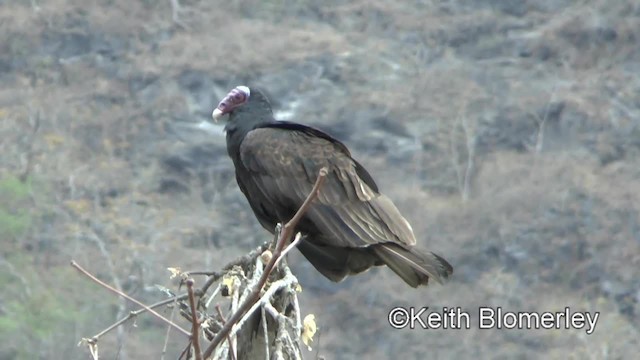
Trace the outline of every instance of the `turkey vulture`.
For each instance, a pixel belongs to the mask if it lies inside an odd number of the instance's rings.
[[[441,283],[453,272],[452,266],[440,256],[417,247],[411,226],[388,197],[380,193],[376,183],[364,167],[353,158],[344,144],[318,129],[296,123],[275,120],[269,99],[258,89],[239,86],[230,91],[220,102],[211,115],[216,122],[227,113],[229,117],[225,127],[228,153],[234,163],[237,182],[262,226],[273,234],[277,223],[284,223],[291,219],[310,192],[322,167],[328,167],[328,174],[318,196],[295,229],[303,235],[298,248],[308,261],[323,275],[336,283],[349,275],[362,272],[373,266],[386,265],[412,287],[427,284],[430,277]]]

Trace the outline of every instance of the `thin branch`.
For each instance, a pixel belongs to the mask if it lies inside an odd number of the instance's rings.
[[[206,302],[205,304],[205,308],[208,308],[213,300],[220,290],[221,288],[221,284],[218,284],[218,285],[215,290],[214,290],[212,294]]]
[[[222,271],[216,272],[211,272],[210,276],[200,290],[200,294],[205,294],[209,287],[218,280],[229,270],[235,266],[240,265],[246,264],[252,261],[256,257],[263,252],[269,247],[269,243],[266,242],[261,245],[247,254],[240,257],[230,262],[225,265]],[[187,274],[194,274],[191,272],[187,272]],[[205,272],[199,272],[204,274]]]
[[[301,319],[300,308],[298,298],[299,297],[295,296],[293,298],[293,303],[295,315],[295,319],[296,319],[294,326],[294,330],[296,338],[295,339],[297,345],[299,349],[300,347],[300,337],[302,333],[302,323]]]
[[[92,344],[90,343],[88,344],[89,350],[93,360],[98,360],[99,358],[99,353],[98,349],[97,344]]]
[[[170,0],[170,2],[172,10],[172,18],[173,22],[185,30],[189,29],[187,25],[183,22],[181,21],[180,17],[180,13],[182,10],[181,6],[178,0]]]
[[[545,125],[548,119],[550,113],[551,107],[554,101],[556,93],[556,86],[555,84],[551,92],[549,100],[545,109],[545,112],[541,120],[537,114],[535,114],[538,124],[538,130],[536,138],[535,151],[536,155],[540,154],[543,148],[544,140]]]
[[[193,287],[194,283],[193,279],[189,278],[186,282],[188,294],[190,309],[191,307],[192,327],[192,343],[194,348],[195,356],[195,360],[202,360],[202,356],[200,348],[199,339],[199,323],[196,304]]]
[[[129,314],[107,328],[90,338],[94,341],[96,341],[107,333],[129,320],[150,309],[156,308],[167,304],[172,302],[176,302],[186,299],[188,295],[183,293],[183,295],[177,296],[163,300],[139,309],[134,311],[129,312]]]
[[[310,193],[302,205],[292,219],[286,223],[280,235],[273,255],[266,267],[258,284],[253,290],[251,294],[240,307],[225,324],[221,330],[216,335],[203,355],[205,359],[209,358],[215,349],[229,333],[233,327],[260,298],[260,292],[264,286],[272,270],[279,259],[283,248],[292,236],[295,228],[310,206],[312,202],[316,199],[328,173],[328,168],[322,168]]]
[[[456,179],[458,190],[461,195],[463,194],[463,178],[461,166],[459,156],[458,145],[456,139],[457,122],[460,121],[461,123],[462,113],[460,112],[455,122],[453,122],[450,128],[449,135],[449,149],[451,153],[451,162],[456,174]]]
[[[469,195],[469,190],[472,173],[474,171],[475,163],[475,150],[477,139],[475,132],[475,128],[471,130],[471,126],[469,125],[467,116],[466,115],[461,118],[462,125],[465,135],[466,140],[467,156],[467,164],[465,169],[463,185],[462,192],[462,198],[463,202],[468,201]]]
[[[187,271],[184,273],[186,276],[199,275],[205,275],[207,276],[220,278],[223,274],[222,272],[212,271]]]
[[[170,334],[172,327],[167,325],[167,329],[161,357],[161,360],[164,360],[167,351]],[[175,315],[177,311],[176,311],[178,307],[177,304],[177,298],[174,298],[174,305],[171,314],[170,321],[173,321]]]
[[[227,341],[229,345],[229,351],[233,360],[236,360],[236,352],[230,335],[227,336]],[[218,314],[223,324],[226,323],[226,320],[219,305],[217,305],[216,308]]]
[[[233,334],[242,327],[243,324],[248,320],[252,313],[256,311],[258,307],[262,306],[268,303],[277,291],[283,289],[298,280],[289,272],[286,272],[284,277],[272,283],[268,290],[258,299],[237,323],[231,332]]]
[[[19,177],[20,181],[23,183],[25,183],[29,177],[32,169],[33,161],[33,154],[34,156],[33,145],[34,143],[41,124],[41,115],[40,110],[36,111],[35,117],[33,114],[34,110],[30,109],[29,121],[32,127],[32,131],[29,138],[26,153],[25,165],[23,170]]]
[[[301,240],[302,236],[301,233],[297,233],[294,239],[282,252],[276,261],[276,266],[287,254],[287,253],[297,246],[297,245]]]
[[[287,239],[291,237],[292,233],[300,220],[306,213],[312,202],[317,198],[319,191],[323,184],[328,173],[328,169],[324,166],[319,172],[318,176],[314,185],[310,193],[299,209],[291,220],[285,224],[283,231],[283,238]],[[283,241],[280,248],[284,247],[284,243]]]
[[[267,322],[265,308],[261,308],[262,325],[264,334],[265,350],[265,359],[268,360],[270,359],[269,339]]]
[[[178,358],[178,360],[180,360],[184,358],[186,359],[189,353],[190,347],[191,349],[191,345],[192,344],[188,343],[184,350],[183,350]]]
[[[283,349],[287,342],[287,338],[289,339],[288,343],[292,343],[291,339],[286,329],[286,325],[288,318],[283,315],[276,310],[271,303],[266,302],[263,307],[274,319],[278,324],[278,329],[275,342],[274,357],[277,359],[284,359],[283,353]]]
[[[105,260],[114,285],[114,289],[121,293],[123,292],[121,282],[116,270],[112,255],[108,250],[103,235],[99,229],[93,223],[90,226],[91,233],[87,237],[95,243]],[[120,345],[120,350],[122,347],[127,340],[123,327],[116,327],[116,331],[118,342]],[[121,296],[118,300],[118,310],[117,317],[122,317],[127,311],[126,301]],[[127,355],[122,357],[126,359]]]
[[[110,291],[115,293],[124,298],[142,307],[149,312],[167,324],[173,327],[183,334],[189,337],[192,335],[189,332],[181,328],[181,327],[167,319],[163,316],[148,306],[118,290],[100,280],[83,268],[73,260],[71,262],[71,266],[75,268],[83,274],[98,284],[102,286]]]
[[[29,298],[33,295],[28,281],[22,274],[19,270],[14,267],[12,263],[6,260],[4,256],[0,255],[0,265],[5,265],[7,268],[10,274],[17,278],[21,284],[21,289],[23,289],[27,298]]]

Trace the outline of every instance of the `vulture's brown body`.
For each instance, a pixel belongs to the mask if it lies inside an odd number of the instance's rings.
[[[416,247],[416,240],[410,225],[389,198],[380,193],[372,177],[350,154],[345,145],[320,130],[299,124],[274,120],[269,100],[259,90],[251,89],[244,102],[228,111],[229,119],[226,127],[228,152],[235,166],[237,182],[262,226],[273,234],[277,223],[284,223],[290,220],[309,194],[322,167],[327,167],[329,171],[319,195],[299,224],[296,230],[304,234],[298,249],[318,271],[333,281],[339,281],[348,275],[359,273],[377,265],[387,265],[408,284],[414,287],[428,282],[430,277],[440,282],[452,273],[452,266],[438,255]]]

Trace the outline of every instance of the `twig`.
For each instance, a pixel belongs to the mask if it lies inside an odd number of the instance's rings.
[[[94,344],[90,343],[88,345],[91,356],[93,360],[98,360],[99,358],[99,353],[98,349],[97,344],[93,343]]]
[[[538,131],[536,136],[535,153],[537,156],[542,152],[544,141],[544,137],[545,125],[548,119],[552,104],[555,98],[556,92],[556,84],[551,92],[549,100],[545,109],[545,112],[541,120],[538,114],[533,114],[536,118],[538,125]]]
[[[91,232],[89,238],[95,243],[105,260],[114,285],[113,289],[120,293],[123,293],[121,282],[117,274],[116,268],[114,263],[112,254],[108,250],[103,235],[99,229],[93,224],[90,225]],[[117,317],[122,317],[127,311],[126,300],[121,296],[118,300],[118,310]],[[118,342],[120,345],[120,351],[127,338],[125,335],[123,327],[116,327],[116,331]],[[126,353],[122,358],[127,358]]]
[[[125,344],[125,341],[119,341],[118,344],[118,348],[115,354],[115,359],[127,359],[128,357],[125,352],[124,348]],[[123,333],[123,337],[127,339],[130,332],[132,327],[128,327],[125,332],[124,330]]]
[[[287,254],[287,253],[297,246],[297,245],[301,240],[302,236],[301,233],[297,233],[294,239],[282,252],[276,261],[276,266]]]
[[[287,272],[283,278],[272,283],[268,290],[258,299],[237,323],[234,327],[232,331],[231,330],[232,335],[241,328],[255,310],[259,307],[268,303],[273,295],[278,291],[284,288],[289,285],[293,282],[297,280],[290,272]]]
[[[265,347],[265,359],[267,360],[271,359],[270,358],[269,339],[267,322],[265,308],[262,308],[261,311],[262,323],[264,335]]]
[[[202,355],[200,350],[199,337],[199,323],[196,304],[195,299],[193,287],[194,283],[193,279],[190,278],[186,280],[190,309],[191,307],[192,327],[192,332],[191,336],[195,354],[195,360],[202,360]]]
[[[176,302],[186,299],[188,295],[184,293],[183,295],[177,296],[157,302],[153,304],[134,311],[129,312],[129,314],[107,328],[90,338],[94,341],[97,341],[101,337],[115,328],[129,320],[137,316],[142,313],[146,312],[148,309],[152,309],[172,302]]]
[[[32,169],[33,157],[34,153],[33,148],[34,143],[41,124],[41,114],[39,110],[36,113],[34,117],[33,114],[34,110],[30,109],[31,114],[29,116],[30,123],[32,127],[32,131],[29,138],[26,153],[26,159],[24,169],[20,175],[19,178],[22,183],[25,183],[29,177]]]
[[[282,237],[288,239],[291,235],[298,223],[301,219],[306,213],[312,202],[317,198],[320,188],[321,188],[328,173],[328,169],[324,166],[319,172],[318,176],[314,185],[310,193],[299,209],[291,220],[285,224],[283,231]],[[284,247],[284,242],[282,242],[280,248]]]
[[[182,11],[181,6],[178,0],[170,0],[170,2],[172,10],[172,21],[185,30],[189,29],[187,25],[183,22],[180,19],[179,15],[181,11]]]
[[[209,276],[209,277],[205,283],[200,290],[201,292],[201,294],[205,294],[209,287],[223,276],[219,273],[214,275]]]
[[[178,330],[183,334],[189,337],[192,335],[189,332],[181,328],[181,327],[167,319],[163,316],[148,306],[118,290],[100,280],[90,273],[83,268],[73,260],[71,262],[71,266],[75,268],[83,274],[98,284],[109,290],[130,301],[142,307],[149,312],[158,318],[162,321]]]
[[[178,360],[180,360],[187,357],[188,354],[192,344],[188,343],[184,350],[183,350],[178,358]]]
[[[455,122],[452,122],[449,135],[449,145],[451,153],[451,161],[456,174],[457,186],[463,203],[467,203],[469,196],[469,191],[471,176],[475,166],[475,150],[477,139],[475,132],[475,127],[472,129],[465,112],[468,107],[468,101],[465,100],[460,108]],[[467,152],[467,161],[463,174],[462,166],[459,159],[460,155],[456,138],[456,131],[459,122],[465,137],[465,144]],[[469,89],[463,99],[467,99]]]
[[[471,129],[466,115],[464,115],[461,121],[462,125],[465,135],[466,140],[467,156],[467,165],[465,169],[463,186],[462,197],[463,202],[467,201],[469,197],[469,193],[470,181],[475,165],[475,146],[476,148],[477,137],[475,133],[475,129]]]
[[[206,308],[208,308],[213,300],[220,290],[221,288],[221,284],[218,284],[218,285],[212,294],[206,302],[205,305]]]
[[[211,342],[203,355],[205,359],[209,358],[215,349],[229,333],[233,327],[259,299],[260,292],[264,286],[271,272],[279,258],[283,248],[292,236],[295,228],[310,206],[313,201],[317,198],[319,191],[323,184],[328,172],[328,168],[322,168],[310,193],[302,205],[291,220],[285,224],[280,235],[273,255],[266,267],[258,284],[253,290],[251,294],[240,307],[225,324]]]
[[[286,322],[288,318],[281,314],[275,309],[271,303],[267,302],[263,307],[274,319],[278,324],[278,329],[275,341],[274,357],[277,359],[284,359],[283,352],[283,348],[287,339],[288,335],[286,328]]]
[[[302,323],[301,319],[300,308],[298,298],[299,297],[295,296],[293,298],[293,303],[295,315],[295,319],[296,319],[294,326],[294,330],[296,338],[294,338],[299,349],[300,345],[300,337],[302,333]]]
[[[282,352],[284,347],[288,348],[293,347],[295,348],[295,344],[299,342],[299,334],[296,335],[296,340],[293,339],[287,329],[288,324],[295,328],[295,325],[292,324],[293,320],[279,312],[271,303],[271,299],[276,292],[285,287],[291,287],[290,291],[295,293],[295,289],[292,288],[295,280],[297,281],[288,268],[285,268],[285,277],[280,280],[276,281],[262,297],[258,303],[253,307],[260,306],[262,310],[267,311],[278,325],[278,329],[274,341],[276,345],[274,353],[274,358],[279,359],[284,359]],[[239,324],[233,329],[240,328]]]
[[[187,276],[198,275],[204,275],[212,277],[220,278],[223,274],[222,272],[212,271],[187,271],[183,273]]]
[[[230,335],[227,336],[227,341],[229,345],[229,349],[232,359],[232,360],[236,360],[236,352]],[[218,306],[217,304],[216,309],[221,320],[223,324],[226,323],[226,320],[219,305]]]
[[[162,351],[161,360],[164,360],[167,351],[170,334],[172,328],[171,326],[167,326],[167,330],[166,332],[165,339]],[[174,297],[174,305],[171,314],[170,320],[173,321],[177,308],[177,297]]]
[[[29,283],[26,278],[22,275],[21,271],[17,270],[13,265],[13,264],[6,260],[4,256],[0,255],[0,263],[6,266],[10,274],[17,278],[21,282],[21,287],[24,291],[27,298],[31,298],[32,294],[31,287],[30,289]]]
[[[235,266],[240,265],[246,264],[250,262],[260,254],[268,248],[269,244],[270,243],[266,242],[247,254],[240,257],[230,262],[225,265],[222,271],[216,272],[211,272],[209,277],[205,283],[200,290],[200,294],[205,294],[209,287],[219,279],[229,270]],[[192,272],[188,272],[188,274],[193,274]]]

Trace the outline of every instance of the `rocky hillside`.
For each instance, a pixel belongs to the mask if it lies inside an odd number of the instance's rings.
[[[0,359],[86,359],[86,349],[75,347],[80,338],[93,335],[133,308],[77,274],[68,264],[73,258],[108,283],[115,283],[147,304],[165,297],[155,285],[174,287],[166,268],[214,270],[269,238],[254,217],[236,185],[221,128],[217,137],[197,132],[189,125],[207,119],[218,100],[237,84],[257,84],[269,90],[279,117],[317,126],[344,141],[410,221],[421,243],[446,257],[456,268],[450,283],[416,290],[406,287],[389,269],[376,269],[338,284],[325,280],[296,252],[290,262],[302,285],[302,312],[315,314],[320,330],[309,358],[341,359],[436,358],[633,358],[640,347],[640,19],[640,5],[636,1],[496,0],[420,1],[260,1],[122,1],[0,1],[0,287]],[[480,330],[475,319],[480,306],[502,307],[510,311],[600,311],[596,330],[589,336],[583,330]],[[122,331],[101,342],[102,358],[160,358],[166,328],[152,318],[142,317]],[[459,307],[473,315],[470,330],[393,330],[386,317],[395,306]],[[168,345],[168,358],[178,358],[185,340],[175,334]]]

